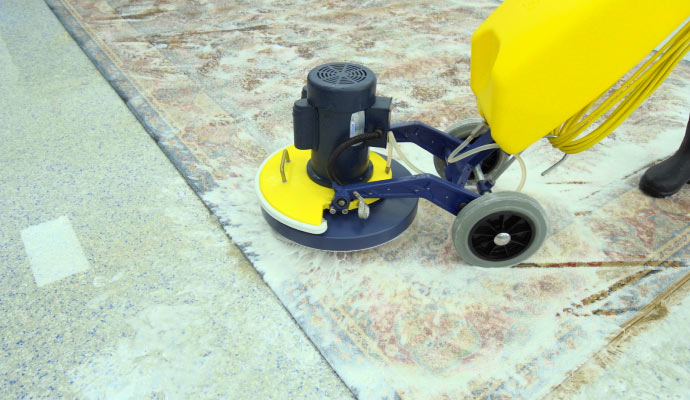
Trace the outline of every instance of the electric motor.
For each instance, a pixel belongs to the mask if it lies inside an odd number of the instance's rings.
[[[390,117],[391,97],[376,97],[376,77],[370,69],[357,64],[340,62],[321,65],[310,71],[307,78],[307,84],[302,91],[302,98],[294,103],[293,114],[294,144],[298,149],[311,150],[311,157],[307,167],[307,173],[312,180],[323,186],[331,187],[331,180],[327,170],[329,157],[338,146],[349,139],[361,134],[381,131],[384,137],[390,127]],[[349,184],[367,181],[372,176],[372,166],[369,160],[369,144],[380,145],[385,142],[385,137],[375,143],[362,143],[354,145],[343,152],[336,161],[335,168],[339,178],[344,184]]]

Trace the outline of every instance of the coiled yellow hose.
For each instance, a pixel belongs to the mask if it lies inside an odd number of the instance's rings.
[[[636,108],[656,90],[667,77],[680,60],[690,51],[690,22],[686,22],[684,26],[658,51],[642,64],[624,84],[607,97],[605,93],[578,112],[549,134],[549,140],[553,146],[568,154],[574,154],[586,150],[607,136],[625,120]],[[584,134],[586,130],[602,117],[606,118],[595,128],[591,132]]]

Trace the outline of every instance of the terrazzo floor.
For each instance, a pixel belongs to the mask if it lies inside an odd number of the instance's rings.
[[[0,165],[3,171],[0,177],[0,399],[109,398],[342,399],[352,396],[310,342],[158,147],[41,0],[1,0],[0,7]]]
[[[1,0],[0,5],[0,164],[0,331],[0,399],[105,398],[336,399],[353,397],[327,364],[172,165],[41,0]],[[648,322],[601,361],[573,374],[581,378],[557,388],[551,397],[689,398],[690,358],[688,292],[685,288],[668,301],[658,319]]]

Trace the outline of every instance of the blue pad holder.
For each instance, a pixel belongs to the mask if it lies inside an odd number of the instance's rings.
[[[412,223],[417,212],[418,198],[390,198],[381,199],[370,205],[370,215],[368,219],[360,219],[355,209],[345,215],[341,214],[331,214],[325,211],[324,216],[328,227],[325,233],[316,235],[297,230],[281,223],[262,210],[263,216],[271,227],[282,236],[293,242],[312,248],[330,251],[350,251],[367,249],[381,245],[394,239],[404,232]],[[411,175],[404,166],[394,159],[391,166],[393,177],[396,178]]]

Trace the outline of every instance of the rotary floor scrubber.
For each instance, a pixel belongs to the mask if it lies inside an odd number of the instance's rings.
[[[493,181],[513,160],[494,143],[490,131],[482,120],[471,120],[458,124],[447,133],[419,122],[390,124],[391,98],[376,96],[376,76],[367,67],[351,63],[332,63],[318,66],[310,72],[301,98],[293,107],[294,145],[276,152],[263,163],[257,176],[256,183],[264,217],[277,232],[294,242],[313,248],[335,251],[349,251],[374,247],[394,239],[413,222],[419,198],[424,198],[457,216],[451,230],[456,251],[467,263],[483,266],[511,265],[523,260],[539,248],[546,237],[547,224],[544,212],[536,201],[525,194],[514,192],[491,193]],[[396,142],[411,142],[432,154],[439,176],[428,174],[412,174],[401,164],[370,151],[370,147],[387,147],[391,135]]]
[[[420,122],[390,123],[391,98],[376,96],[376,75],[364,66],[345,62],[324,64],[310,71],[302,95],[293,108],[294,144],[271,155],[261,166],[256,178],[256,188],[264,217],[272,228],[291,241],[313,248],[334,251],[349,251],[375,247],[396,238],[414,221],[419,197],[426,199],[456,216],[451,229],[453,244],[461,258],[469,264],[488,267],[510,266],[525,260],[542,245],[548,230],[544,211],[537,201],[518,191],[524,183],[525,169],[519,153],[543,137],[568,155],[587,149],[610,133],[651,94],[690,49],[690,22],[690,3],[686,0],[658,0],[654,2],[638,2],[631,8],[626,0],[612,0],[605,2],[572,0],[544,1],[535,8],[533,0],[506,0],[474,33],[472,41],[471,86],[483,119],[463,121],[444,132]],[[438,175],[410,172],[394,159],[370,151],[370,147],[395,148],[398,142],[411,142],[432,154]],[[522,165],[523,178],[516,192],[491,192],[496,179],[516,160]],[[617,86],[620,78],[636,65],[640,66],[625,83]],[[675,30],[675,35],[658,48],[658,44]],[[656,46],[658,51],[640,63]]]

